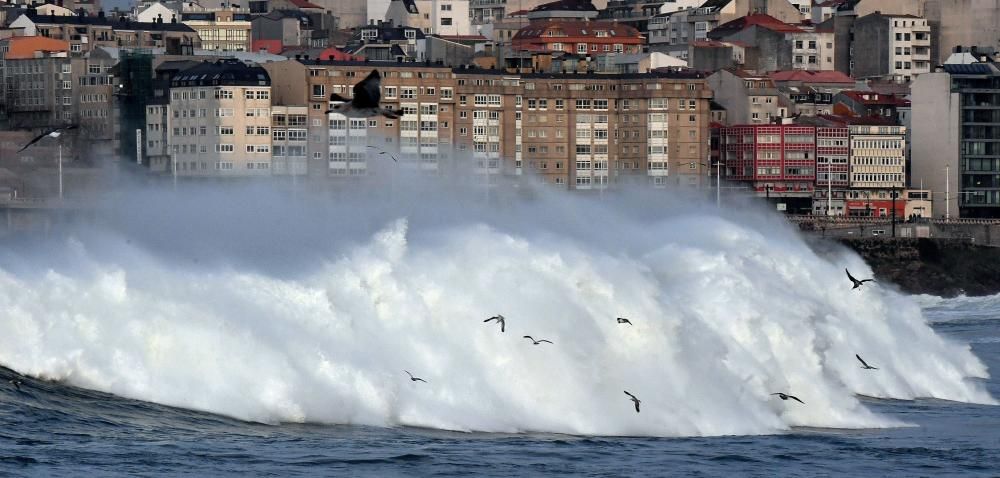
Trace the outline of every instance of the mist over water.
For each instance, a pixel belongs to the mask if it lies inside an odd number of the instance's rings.
[[[120,193],[99,225],[80,226],[43,237],[12,239],[0,254],[0,364],[23,373],[128,397],[268,423],[293,422],[403,426],[490,432],[547,432],[592,435],[687,436],[776,433],[794,426],[850,428],[904,426],[900,421],[871,412],[855,395],[905,399],[922,397],[995,404],[976,378],[989,372],[965,345],[942,338],[927,325],[917,301],[881,284],[852,291],[843,267],[860,277],[872,271],[849,251],[836,258],[819,258],[783,220],[746,206],[719,213],[712,204],[663,192],[592,197],[537,190],[526,199],[497,193],[487,208],[482,192],[417,183],[409,177],[372,192],[351,191],[332,196],[254,186],[183,186],[177,191],[149,187]],[[507,317],[507,333],[482,320],[498,313]],[[783,402],[768,394],[780,391],[794,394],[807,403]],[[623,389],[642,398],[642,413],[636,414]],[[860,370],[855,352],[880,370]],[[534,347],[522,334],[555,342]],[[404,368],[430,383],[410,383]],[[633,327],[616,324],[618,316],[631,318]]]

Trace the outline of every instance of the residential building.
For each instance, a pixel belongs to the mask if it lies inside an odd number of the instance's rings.
[[[273,175],[278,176],[302,177],[308,174],[308,105],[294,106],[272,105],[271,110],[271,150],[272,162],[271,171]]]
[[[133,7],[130,17],[133,21],[144,23],[153,23],[161,21],[166,22],[171,22],[172,18],[176,23],[176,19],[180,18],[180,9],[173,9],[160,2],[140,2]]]
[[[836,71],[818,71],[790,70],[772,72],[767,76],[772,80],[779,91],[790,100],[792,107],[792,114],[802,116],[813,116],[834,114],[834,97],[840,92],[854,88],[856,84],[855,79]]]
[[[893,194],[900,194],[905,185],[905,150],[905,127],[894,125],[888,125],[884,122],[857,121],[848,126],[850,133],[850,196],[847,204],[848,216],[886,216],[892,208],[886,207],[885,200],[891,202]],[[905,205],[903,201],[898,201],[896,215],[902,218]],[[872,204],[872,200],[881,202],[881,204]]]
[[[937,71],[922,75],[915,80],[912,86],[912,166],[911,183],[932,191],[933,211],[937,217],[964,218],[1000,218],[1000,143],[996,142],[1000,135],[1000,68],[993,62],[977,62],[968,64],[945,64]]]
[[[206,62],[179,72],[171,77],[168,104],[147,107],[147,137],[157,137],[156,130],[164,130],[167,152],[171,158],[166,172],[181,176],[204,177],[238,177],[270,175],[272,162],[271,105],[271,86],[267,72],[261,67],[249,66],[237,60],[220,60],[213,62]]]
[[[426,34],[449,35],[469,35],[473,33],[470,22],[469,5],[469,0],[391,0],[385,18],[390,24],[417,28]]]
[[[818,215],[843,216],[847,214],[847,206],[846,201],[850,170],[850,130],[845,126],[821,126],[816,128],[816,148],[817,174],[812,213]]]
[[[689,24],[688,31],[694,32],[690,40],[703,40],[708,38],[707,33],[719,26],[750,14],[762,14],[770,16],[783,23],[794,24],[800,23],[801,15],[800,11],[787,0],[708,0],[686,16]]]
[[[852,48],[859,51],[864,50],[866,54],[852,54],[851,76],[861,79],[885,78],[898,82],[909,82],[918,75],[930,71],[931,49],[930,27],[926,19],[911,15],[892,15],[876,12],[856,19],[853,24],[853,41]]]
[[[113,100],[114,88],[110,71],[118,60],[100,48],[81,54],[68,53],[69,42],[43,37],[28,37],[14,37],[0,41],[0,50],[5,52],[0,60],[0,81],[4,95],[0,103],[5,105],[6,125],[11,128],[42,128],[65,124],[77,124],[80,128],[79,134],[90,139],[87,146],[105,153],[112,153],[113,125]],[[88,151],[80,149],[81,154]]]
[[[764,124],[778,122],[783,118],[790,116],[789,102],[778,90],[773,80],[765,75],[756,75],[740,69],[724,69],[716,72],[709,76],[707,80],[710,88],[715,92],[714,100],[725,108],[728,121],[733,125],[748,124]]]
[[[802,32],[793,34],[791,38],[792,44],[792,70],[825,71],[834,70],[835,46],[833,24],[814,26],[801,26]]]
[[[633,54],[641,52],[644,42],[642,35],[634,28],[620,23],[603,21],[551,20],[538,20],[530,23],[519,31],[513,38],[512,43],[514,49],[541,52],[563,52],[571,54],[596,56],[611,53],[620,54],[624,53]]]
[[[782,22],[766,14],[751,14],[725,23],[710,31],[707,36],[710,40],[729,42],[739,42],[745,49],[743,69],[763,73],[770,71],[791,69],[793,65],[793,47],[796,43],[792,38],[804,38],[807,32],[798,27]],[[799,46],[808,47],[808,40],[801,39]],[[800,57],[804,55],[804,49],[800,49]]]
[[[397,62],[410,61],[423,61],[419,53],[427,48],[423,44],[426,40],[426,36],[421,29],[411,26],[396,26],[386,23],[376,25],[371,25],[358,29],[348,44],[346,51],[351,54],[364,57],[372,61],[393,61]]]
[[[198,9],[182,11],[181,18],[182,22],[197,32],[201,40],[203,49],[225,52],[242,51],[251,51],[251,17],[249,13],[236,10],[226,9],[214,10],[199,8]]]
[[[816,180],[817,127],[787,124],[769,125],[740,125],[723,128],[721,132],[722,156],[728,180],[743,183],[758,196],[776,203],[779,210],[797,214],[808,214],[812,212],[812,202]]]
[[[869,91],[846,90],[838,93],[833,97],[834,107],[834,114],[864,117],[874,117],[886,119],[893,124],[903,125],[900,110],[910,107],[910,101],[898,95],[892,94],[885,94]]]
[[[117,48],[164,48],[173,54],[188,53],[202,47],[201,37],[189,26],[169,21],[148,23],[135,22],[123,16],[116,19],[105,17],[103,11],[94,16],[44,16],[33,13],[30,9],[11,23],[11,28],[23,28],[23,36],[42,36],[70,42],[70,53],[81,53],[102,46]]]
[[[272,75],[276,101],[292,103],[303,97],[299,81],[308,83],[310,176],[354,181],[391,172],[385,169],[387,158],[374,151],[387,151],[399,160],[391,166],[408,168],[434,175],[461,175],[498,188],[504,179],[536,180],[562,189],[597,190],[630,184],[659,186],[707,186],[709,100],[711,92],[700,74],[688,71],[659,71],[646,74],[556,74],[548,73],[510,74],[495,70],[445,67],[418,63],[300,61],[265,65]],[[380,118],[357,121],[323,113],[328,107],[329,93],[345,95],[375,67],[382,73],[383,105],[405,111],[399,121]],[[329,127],[322,132],[313,127],[315,119]]]

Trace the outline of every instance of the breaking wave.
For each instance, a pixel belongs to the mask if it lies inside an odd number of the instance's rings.
[[[565,202],[547,195],[492,215],[449,198],[363,212],[361,201],[339,204],[320,216],[260,195],[222,201],[218,210],[197,209],[212,197],[137,205],[103,226],[82,228],[53,239],[13,244],[0,255],[0,363],[26,374],[152,402],[217,413],[251,421],[410,426],[489,432],[548,432],[588,435],[687,436],[776,433],[794,426],[853,428],[903,425],[867,409],[855,395],[901,399],[924,397],[992,404],[996,401],[971,377],[987,377],[987,369],[966,346],[941,337],[928,326],[917,301],[877,285],[852,292],[842,269],[866,276],[871,270],[855,255],[845,252],[837,259],[817,257],[795,231],[752,210],[720,215],[707,206],[637,214],[628,209],[649,200]],[[507,318],[507,332],[482,320],[499,312]],[[806,405],[776,400],[770,392],[795,393]],[[642,398],[642,413],[636,414],[623,389]],[[860,370],[855,352],[880,369]],[[555,342],[534,347],[522,334]],[[403,369],[426,379],[428,383],[410,382]],[[634,326],[616,324],[618,316],[630,318]]]

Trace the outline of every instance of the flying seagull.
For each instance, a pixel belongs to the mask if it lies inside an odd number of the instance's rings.
[[[630,397],[631,401],[633,401],[635,408],[636,412],[639,413],[640,411],[640,406],[641,400],[640,400],[635,396],[627,391],[623,392]]]
[[[381,115],[391,119],[399,119],[404,111],[381,107],[379,103],[381,98],[380,81],[381,77],[377,70],[373,70],[365,79],[353,86],[353,98],[349,100],[335,93],[331,94],[330,101],[336,103],[332,108],[325,113],[339,113],[348,117],[359,118],[366,118]]]
[[[855,354],[856,358],[861,362],[862,366],[861,368],[867,370],[878,370],[878,368],[871,366],[864,361],[858,354]]]
[[[21,389],[20,385],[24,382],[18,379],[12,379],[8,381],[10,384],[14,385],[17,390],[20,391]]]
[[[770,395],[775,395],[779,396],[779,398],[783,400],[787,400],[790,398],[795,400],[803,404],[805,403],[797,397],[787,394],[779,392],[777,393],[773,393]]]
[[[853,285],[852,289],[856,289],[860,287],[863,283],[871,281],[874,282],[874,280],[873,279],[869,279],[859,280],[852,276],[846,268],[845,267],[845,271],[850,280],[852,281],[854,285]]]
[[[422,382],[427,383],[427,381],[423,379],[418,377],[414,377],[411,373],[405,370],[403,371],[408,374],[410,378],[410,380],[414,382],[418,381]]]
[[[617,318],[617,323],[622,324],[627,324],[631,326],[632,324],[629,319],[620,317]]]
[[[505,332],[505,318],[501,315],[497,315],[489,318],[483,321],[485,324],[485,322],[489,322],[494,320],[498,322],[500,324],[501,328],[501,332]]]
[[[533,345],[538,345],[541,343],[546,343],[553,344],[553,342],[543,339],[539,340],[535,340],[532,336],[526,335],[522,337],[533,341]]]
[[[58,138],[62,133],[64,131],[72,130],[78,128],[78,125],[69,125],[67,126],[57,127],[46,131],[32,139],[31,141],[22,147],[16,152],[19,153],[46,137]]]
[[[383,150],[380,149],[374,146],[369,145],[368,148],[376,149],[377,150],[379,155],[383,155],[387,154],[387,151]],[[398,162],[398,161],[395,155],[391,154],[389,154],[391,158],[392,158],[394,162]]]

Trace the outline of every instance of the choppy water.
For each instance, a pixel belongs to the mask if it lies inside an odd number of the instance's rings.
[[[28,374],[20,391],[0,385],[0,475],[328,475],[383,476],[464,475],[795,475],[996,476],[1000,471],[1000,382],[988,374],[1000,365],[1000,297],[948,299],[902,296],[884,284],[851,292],[842,268],[863,276],[870,271],[855,255],[819,259],[787,226],[746,212],[726,216],[672,211],[651,216],[624,213],[621,204],[589,203],[586,217],[572,215],[581,207],[549,199],[490,218],[443,204],[366,211],[362,225],[342,206],[292,217],[264,206],[275,198],[239,197],[222,213],[201,208],[157,209],[158,201],[97,229],[74,230],[63,236],[8,244],[0,254],[0,357],[2,385],[17,373]],[[508,318],[506,334],[481,320],[500,311]],[[642,414],[636,414],[621,389],[629,389],[643,399]],[[793,391],[806,405],[775,400],[773,391]],[[860,353],[880,370],[861,371],[853,353]],[[528,333],[556,343],[535,347],[520,336]],[[403,368],[429,379],[427,384],[410,383]],[[618,326],[617,315],[630,317],[636,326]]]

